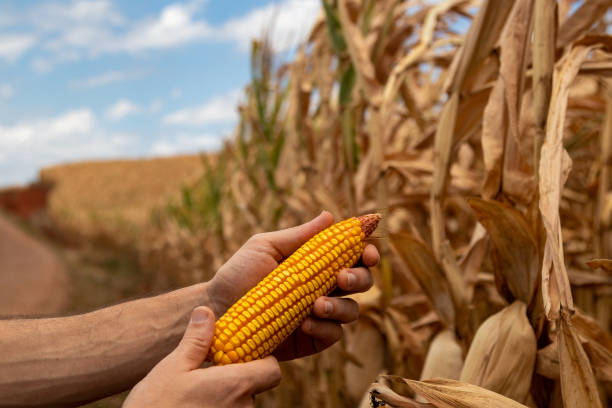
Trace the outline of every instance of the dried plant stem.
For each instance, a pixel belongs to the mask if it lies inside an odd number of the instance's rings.
[[[533,166],[536,186],[539,184],[539,168],[541,148],[546,132],[546,124],[552,89],[552,79],[555,59],[556,17],[556,0],[536,0],[534,13],[535,15],[533,49],[533,110],[535,126],[535,136],[533,152]],[[529,216],[536,235],[536,240],[539,248],[543,248],[545,233],[541,220],[541,215],[539,211],[539,190],[537,186],[534,198],[529,210]]]

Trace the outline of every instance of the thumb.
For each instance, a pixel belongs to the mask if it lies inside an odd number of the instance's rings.
[[[179,364],[188,370],[192,370],[198,368],[203,364],[213,340],[215,328],[215,318],[213,312],[207,307],[202,306],[194,309],[191,316],[188,326],[181,341],[173,353],[175,358]]]
[[[324,210],[321,214],[309,221],[301,225],[277,231],[265,233],[261,234],[264,239],[272,245],[283,257],[287,257],[312,237],[319,232],[333,224],[334,218],[332,214]]]

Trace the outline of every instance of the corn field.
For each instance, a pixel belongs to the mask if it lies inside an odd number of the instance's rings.
[[[412,0],[323,0],[321,13],[308,38],[289,63],[276,63],[265,40],[252,43],[251,81],[234,135],[215,156],[203,158],[205,174],[197,184],[184,189],[182,201],[173,203],[143,245],[143,263],[155,271],[159,286],[186,284],[207,279],[251,234],[296,225],[327,209],[338,219],[379,211],[384,216],[373,240],[381,255],[373,290],[353,296],[360,304],[361,319],[345,329],[344,341],[319,355],[283,364],[282,386],[257,398],[258,406],[297,407],[555,407],[600,407],[612,404],[612,194],[610,178],[612,131],[612,11],[609,0],[450,0],[435,2]]]

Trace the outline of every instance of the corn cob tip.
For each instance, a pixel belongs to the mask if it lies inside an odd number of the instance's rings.
[[[376,213],[374,214],[369,214],[357,217],[360,222],[362,231],[367,238],[377,227],[378,223],[382,217],[380,214]]]

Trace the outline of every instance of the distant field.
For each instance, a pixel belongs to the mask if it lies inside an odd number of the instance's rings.
[[[179,194],[183,185],[195,182],[202,173],[201,158],[197,155],[185,155],[164,158],[94,161],[59,165],[43,169],[40,173],[40,180],[56,183],[50,197],[49,208],[51,215],[59,222],[82,232],[96,232],[101,229],[108,232],[125,231],[138,229],[150,221],[151,210],[157,206],[162,205]]]

